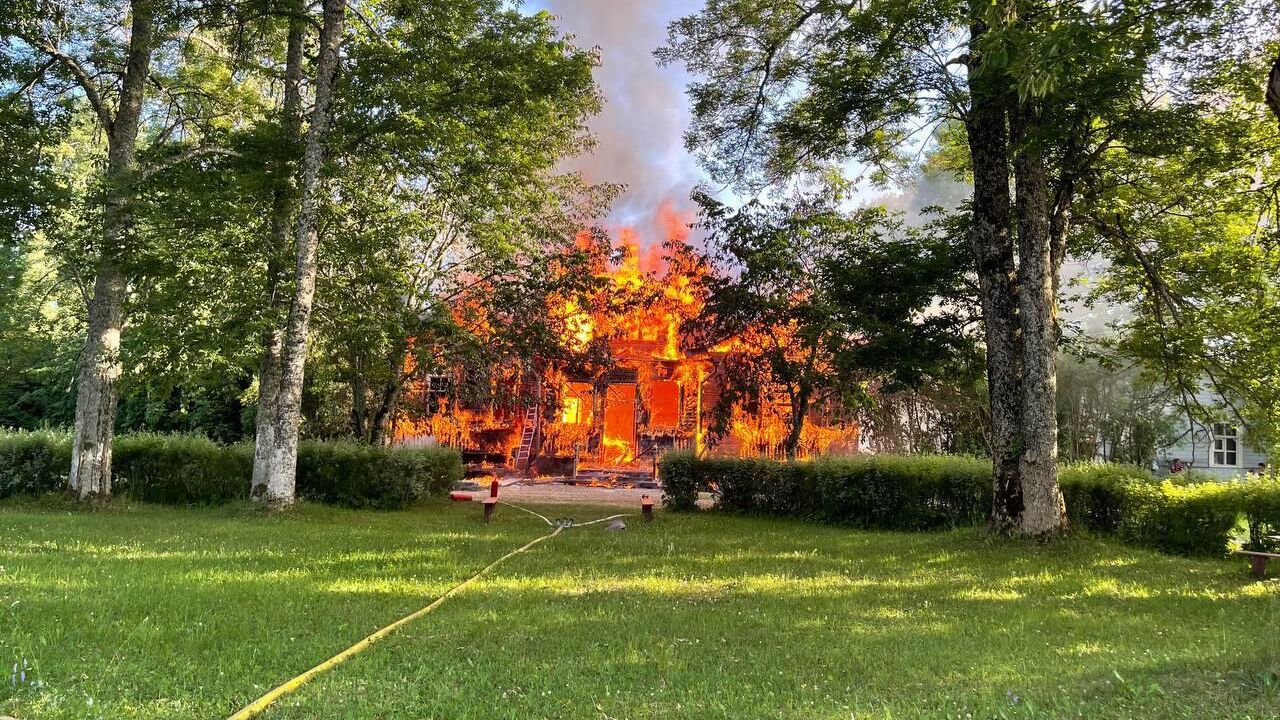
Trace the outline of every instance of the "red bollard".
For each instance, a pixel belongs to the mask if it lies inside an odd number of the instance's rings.
[[[484,509],[483,514],[483,522],[488,523],[490,522],[494,512],[494,510],[498,501],[496,497],[490,497],[483,500]]]
[[[649,495],[645,494],[641,499],[642,513],[645,523],[652,522],[654,518],[654,501]]]

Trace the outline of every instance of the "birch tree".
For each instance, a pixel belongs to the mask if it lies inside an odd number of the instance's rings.
[[[192,47],[207,8],[198,3],[158,0],[136,0],[123,4],[83,0],[71,3],[24,0],[7,5],[0,16],[0,36],[6,41],[5,54],[19,58],[33,58],[33,72],[14,93],[32,103],[64,103],[85,108],[105,146],[105,156],[96,185],[96,216],[90,225],[98,229],[92,247],[91,289],[86,288],[87,306],[85,341],[78,370],[70,492],[81,499],[105,497],[111,493],[111,453],[119,382],[122,373],[121,341],[130,286],[130,264],[138,246],[137,208],[140,182],[175,166],[225,149],[203,144],[199,124],[186,114],[181,79],[171,70]],[[159,52],[167,52],[166,71],[155,73],[152,60]],[[150,103],[153,92],[163,101]]]
[[[345,32],[347,0],[324,0],[318,54],[314,70],[314,99],[301,166],[298,215],[292,230],[296,256],[293,278],[293,295],[285,322],[280,331],[279,377],[259,395],[260,426],[267,425],[266,434],[259,433],[255,456],[251,495],[273,506],[289,504],[294,498],[298,435],[301,418],[301,404],[308,339],[307,335],[314,301],[320,237],[316,222],[321,170],[325,160],[329,130],[333,119],[333,102]]]

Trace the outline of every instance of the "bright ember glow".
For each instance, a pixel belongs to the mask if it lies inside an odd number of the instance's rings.
[[[786,329],[765,328],[720,342],[711,348],[692,347],[681,331],[704,319],[702,266],[688,247],[690,218],[664,202],[657,211],[654,224],[664,232],[663,242],[645,245],[634,228],[621,228],[614,232],[618,251],[615,263],[597,269],[598,288],[590,298],[554,301],[548,311],[560,321],[562,344],[573,353],[603,352],[608,361],[587,371],[547,370],[538,379],[511,376],[512,387],[537,385],[538,409],[532,414],[521,406],[470,408],[442,399],[427,419],[398,418],[395,437],[402,441],[426,435],[463,450],[474,460],[520,466],[525,459],[542,474],[566,472],[565,461],[577,457],[580,467],[651,466],[656,455],[671,449],[690,449],[729,455],[777,455],[791,425],[791,408],[784,392],[766,392],[747,407],[732,407],[726,435],[712,442],[708,432],[722,388],[735,380],[724,360],[757,342],[789,343]],[[800,433],[802,453],[809,456],[857,446],[857,426],[821,423],[819,413],[809,413]],[[528,422],[535,423],[533,448],[520,446]],[[577,238],[584,249],[591,239],[584,233]],[[415,387],[409,393],[425,393],[430,389]]]

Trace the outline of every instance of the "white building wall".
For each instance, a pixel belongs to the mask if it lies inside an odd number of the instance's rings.
[[[1261,462],[1269,462],[1266,454],[1249,446],[1246,429],[1239,427],[1237,435],[1237,461],[1234,466],[1222,465],[1215,462],[1213,437],[1211,427],[1195,424],[1176,445],[1157,451],[1158,475],[1168,475],[1171,462],[1179,458],[1189,469],[1226,479],[1256,470]]]

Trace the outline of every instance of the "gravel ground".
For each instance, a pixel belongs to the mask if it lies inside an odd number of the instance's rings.
[[[633,507],[638,510],[640,506],[642,496],[647,494],[655,501],[655,507],[661,507],[661,489],[618,489],[586,486],[573,486],[556,483],[537,483],[504,485],[500,491],[499,498],[515,503],[561,503],[613,505]]]

